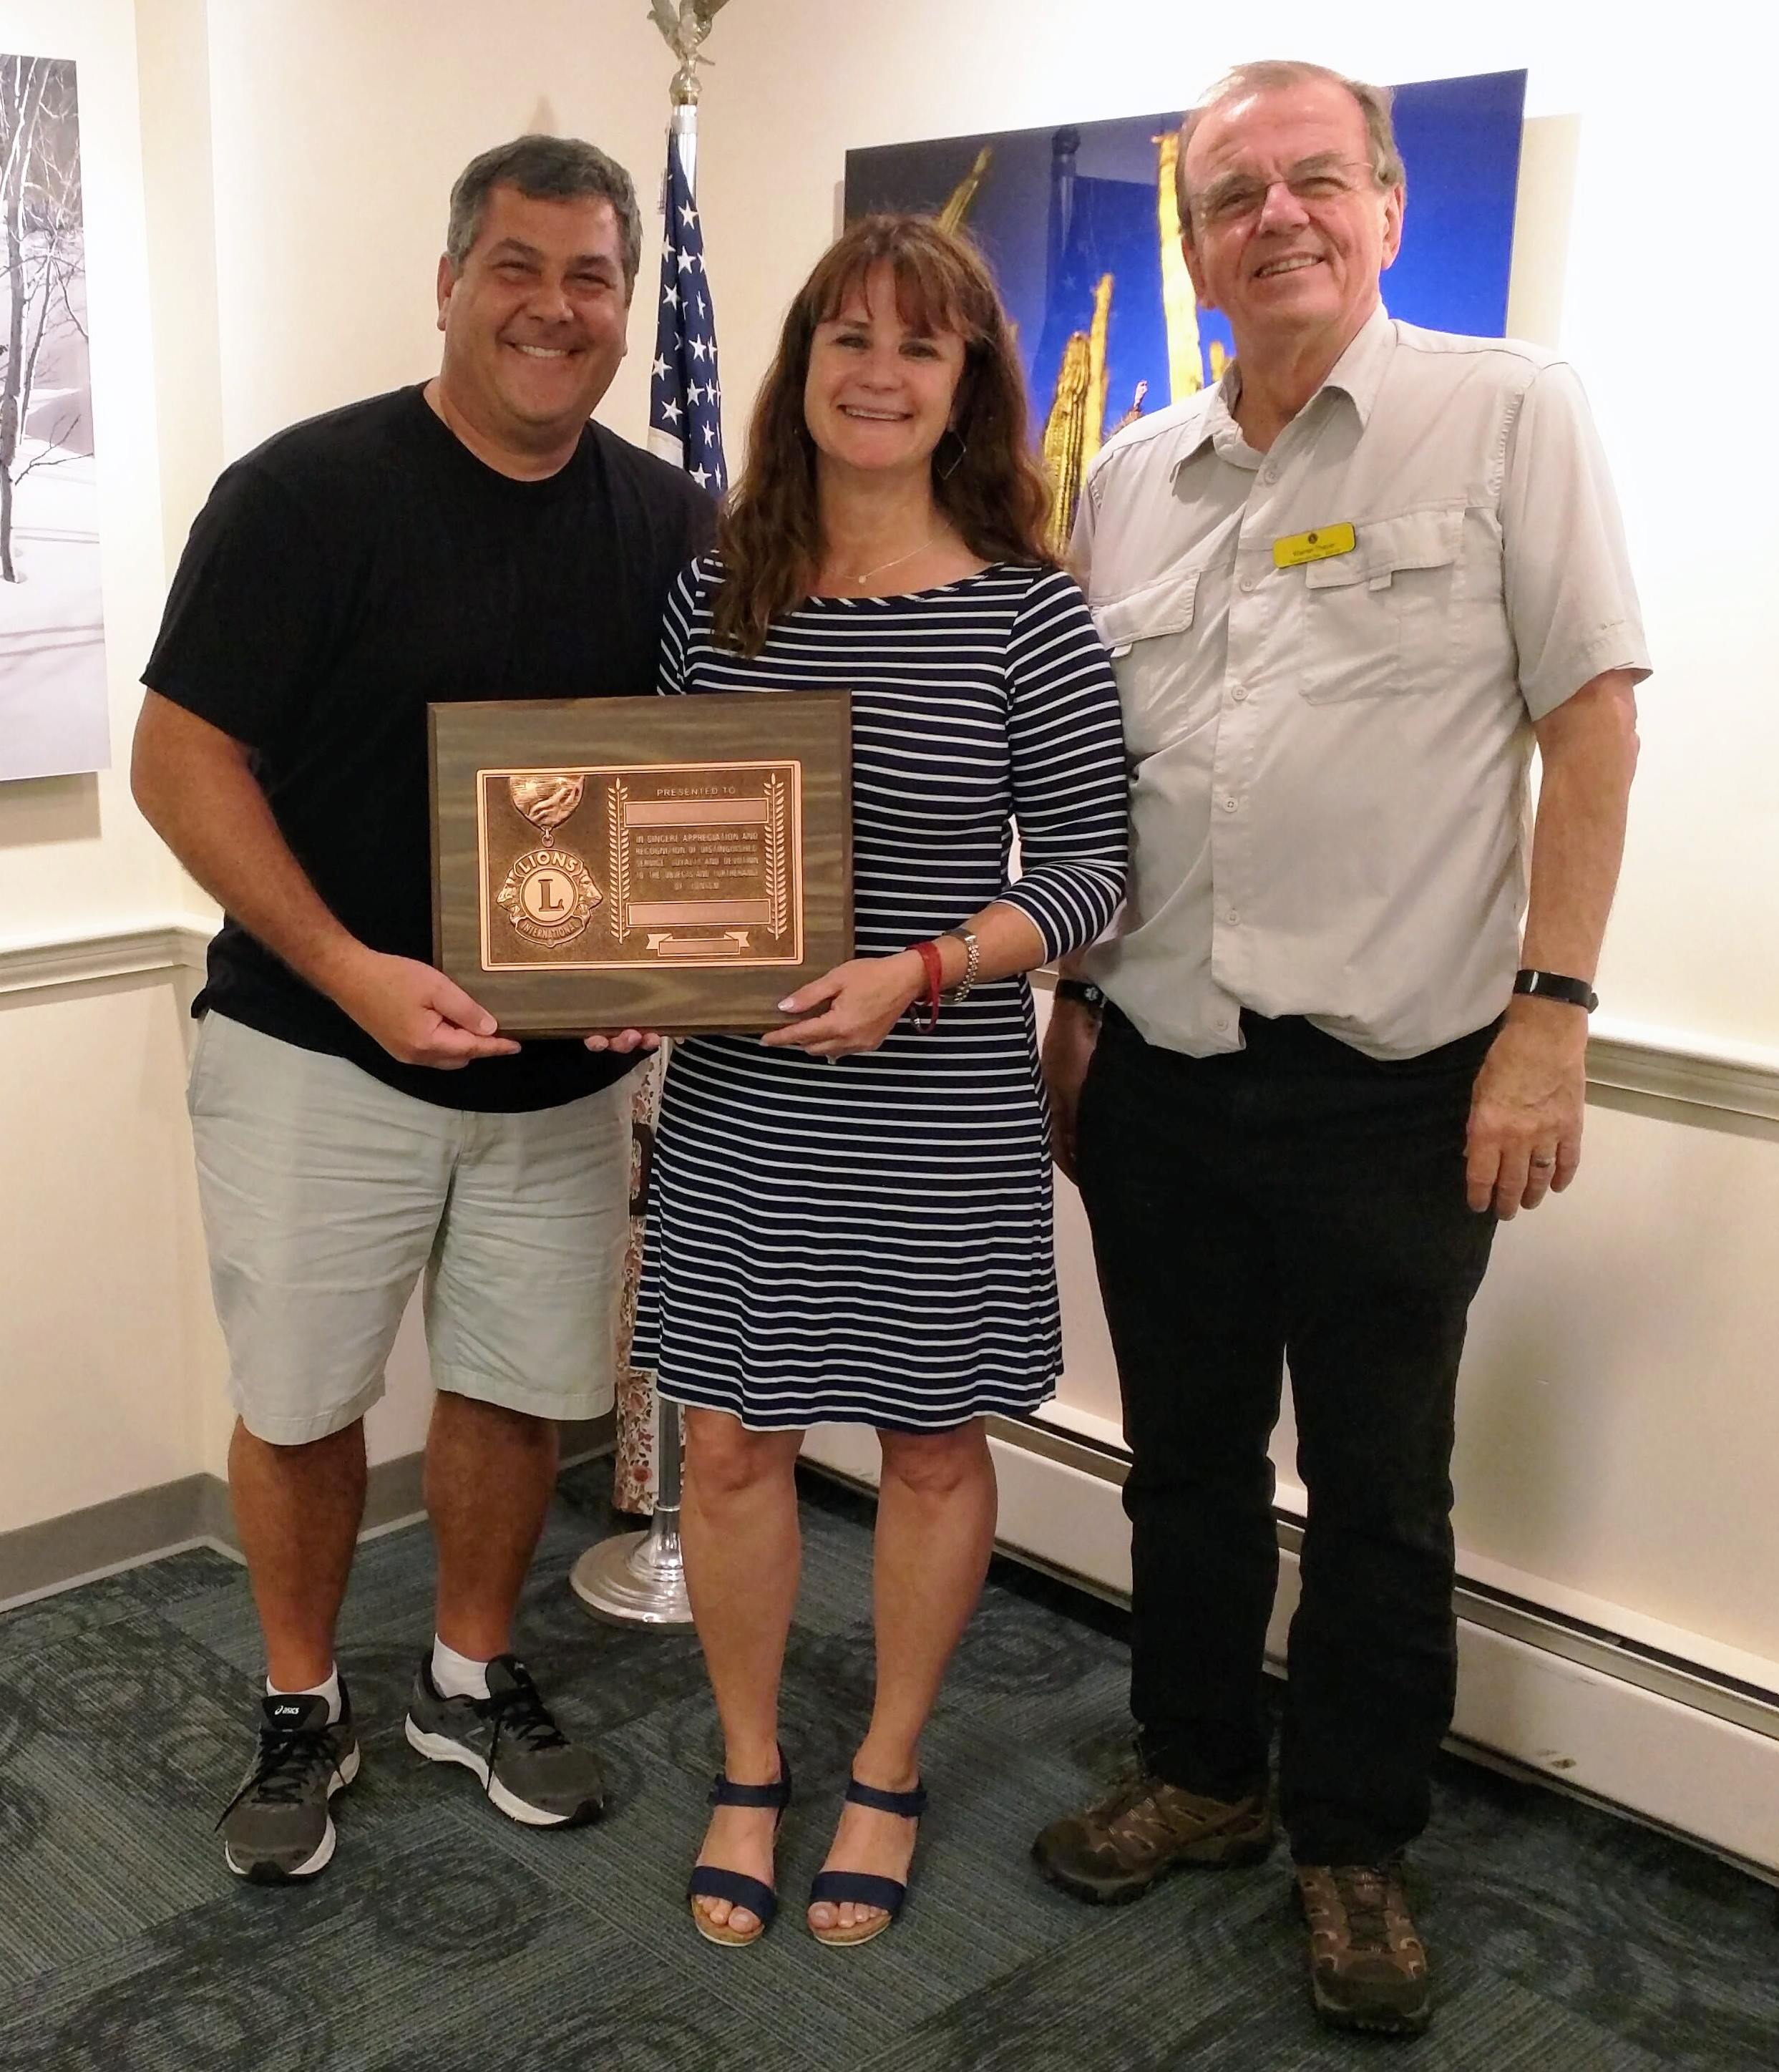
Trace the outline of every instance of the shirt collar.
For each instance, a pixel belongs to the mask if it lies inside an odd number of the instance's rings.
[[[1380,300],[1340,357],[1323,384],[1323,391],[1333,388],[1346,394],[1352,404],[1362,429],[1366,428],[1395,342],[1394,326]]]
[[[1237,365],[1232,361],[1218,382],[1206,413],[1206,433],[1219,457],[1235,465],[1258,469],[1261,463],[1261,455],[1249,447],[1233,413],[1233,405],[1239,394],[1240,378]]]
[[[1364,429],[1366,425],[1395,343],[1394,325],[1380,300],[1304,408],[1311,409],[1319,397],[1332,389],[1346,396]],[[1260,456],[1247,447],[1234,417],[1232,405],[1239,392],[1239,364],[1231,361],[1211,395],[1195,438],[1176,458],[1174,474],[1210,442],[1222,457],[1239,465],[1260,465]]]

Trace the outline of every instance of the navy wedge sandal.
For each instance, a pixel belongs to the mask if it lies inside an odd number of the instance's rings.
[[[882,1918],[850,1927],[810,1930],[818,1941],[831,1947],[853,1947],[866,1942],[892,1926],[901,1913],[907,1896],[907,1883],[875,1874],[842,1870],[823,1870],[812,1880],[808,1904],[850,1902],[882,1910]],[[852,1777],[844,1795],[846,1800],[908,1819],[918,1820],[927,1808],[927,1791],[920,1785],[906,1792],[894,1792],[867,1785]]]
[[[704,1939],[722,1947],[745,1947],[760,1938],[770,1925],[779,1904],[774,1889],[762,1880],[716,1864],[694,1867],[688,1884],[687,1898],[695,1926]],[[775,1810],[774,1835],[792,1794],[790,1766],[779,1749],[780,1778],[773,1783],[758,1786],[737,1784],[721,1772],[714,1780],[709,1803]],[[701,1897],[726,1900],[756,1914],[759,1926],[744,1934],[711,1921],[695,1903]]]

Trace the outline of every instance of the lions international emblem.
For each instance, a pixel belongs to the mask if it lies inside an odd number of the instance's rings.
[[[603,898],[582,857],[555,840],[555,830],[573,813],[582,800],[585,779],[556,773],[509,778],[507,788],[514,807],[538,829],[543,846],[520,855],[512,865],[496,898],[516,931],[534,944],[553,948],[572,941],[584,931]]]

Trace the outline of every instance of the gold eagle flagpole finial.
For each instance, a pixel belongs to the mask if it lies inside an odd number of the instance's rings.
[[[702,55],[701,47],[710,34],[714,17],[727,0],[650,0],[651,17],[665,40],[681,61],[669,91],[676,106],[696,106],[700,97],[699,67],[713,61]]]

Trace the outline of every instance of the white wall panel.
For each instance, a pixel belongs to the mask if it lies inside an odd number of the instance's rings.
[[[206,1379],[195,1191],[179,1098],[184,1067],[182,985],[167,973],[0,997],[0,1082],[7,1176],[0,1202],[0,1531],[25,1526],[195,1472],[201,1449],[200,1388]]]
[[[211,7],[210,104],[216,171],[216,221],[225,450],[232,458],[297,419],[432,374],[438,364],[433,288],[452,180],[475,153],[528,129],[580,134],[606,149],[631,170],[643,204],[647,242],[630,352],[603,415],[633,438],[646,430],[647,370],[654,339],[655,208],[664,160],[667,88],[674,65],[640,1],[523,0],[496,9],[479,0],[230,0]]]

